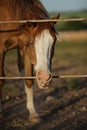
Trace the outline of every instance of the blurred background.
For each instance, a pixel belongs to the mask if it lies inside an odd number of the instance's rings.
[[[55,1],[51,0],[50,1],[48,0],[41,0],[41,1],[49,12],[59,11],[60,12],[72,11],[85,10],[87,9],[87,0],[72,0],[74,1],[70,0],[65,0],[67,1],[63,0],[53,0]]]

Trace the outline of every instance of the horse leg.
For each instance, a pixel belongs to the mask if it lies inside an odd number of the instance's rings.
[[[39,123],[41,120],[38,114],[35,109],[33,99],[33,91],[32,86],[30,89],[26,84],[25,86],[25,90],[27,97],[27,109],[29,110],[30,116],[29,117],[29,121],[35,123]]]
[[[41,121],[39,116],[35,109],[34,105],[33,96],[33,87],[32,89],[33,81],[31,80],[26,80],[25,85],[25,90],[27,98],[27,109],[28,109],[30,114],[29,119],[30,122],[37,123]],[[25,72],[26,76],[32,76],[32,66],[29,60],[29,57],[27,56],[25,56]]]

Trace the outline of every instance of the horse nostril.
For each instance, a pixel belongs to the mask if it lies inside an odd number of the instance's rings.
[[[38,80],[39,81],[42,79],[39,77]]]
[[[52,74],[49,74],[49,78],[47,80],[49,83],[52,79]]]
[[[39,70],[36,75],[37,80],[40,81],[41,79],[41,72]]]

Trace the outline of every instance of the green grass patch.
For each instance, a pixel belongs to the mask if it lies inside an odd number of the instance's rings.
[[[54,64],[55,63],[58,61],[59,63],[58,64],[62,63],[63,64],[72,64],[85,65],[83,64],[87,65],[87,41],[73,42],[69,42],[61,41],[63,42],[58,42],[55,47]]]
[[[57,23],[55,27],[56,27],[56,30],[63,31],[70,31],[75,30],[76,31],[83,30],[87,30],[87,22],[81,21],[75,21],[71,22],[67,22]]]

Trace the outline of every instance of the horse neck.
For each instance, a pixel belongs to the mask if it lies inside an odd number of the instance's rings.
[[[0,21],[10,21],[19,20],[18,18],[17,20],[16,14],[17,12],[14,12],[14,9],[12,9],[10,2],[10,0],[0,0]],[[0,24],[0,29],[1,31],[8,30],[14,30],[18,28],[18,25],[14,24]],[[16,11],[16,8],[15,10]]]
[[[9,20],[8,13],[9,9],[8,11],[8,5],[3,3],[6,3],[3,1],[2,3],[0,0],[0,21],[4,21]]]

